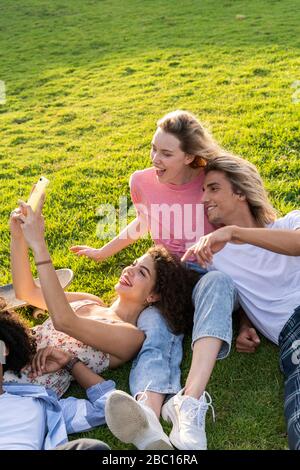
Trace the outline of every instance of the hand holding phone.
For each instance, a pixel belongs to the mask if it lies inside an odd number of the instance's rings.
[[[36,211],[39,202],[41,197],[44,192],[50,181],[46,178],[42,176],[41,176],[38,181],[28,199],[27,204],[30,205],[33,211]]]

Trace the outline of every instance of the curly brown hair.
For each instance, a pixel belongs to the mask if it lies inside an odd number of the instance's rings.
[[[0,311],[0,338],[5,344],[8,349],[9,353],[6,359],[6,363],[3,366],[3,371],[10,370],[14,372],[15,374],[20,375],[21,369],[30,362],[36,351],[36,342],[30,330],[20,319],[15,313],[7,310]]]
[[[156,282],[154,288],[154,292],[160,295],[160,299],[155,304],[165,318],[169,326],[173,333],[178,334],[190,332],[193,324],[193,318],[194,306],[192,300],[192,292],[195,285],[201,276],[194,271],[190,270],[176,257],[170,253],[167,249],[162,246],[156,246],[149,249],[147,253],[151,256],[155,264],[156,276]]]

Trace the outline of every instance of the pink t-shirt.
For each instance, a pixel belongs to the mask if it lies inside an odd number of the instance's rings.
[[[131,197],[136,209],[137,213],[143,215],[147,221],[148,229],[155,243],[164,245],[169,251],[181,257],[189,247],[195,243],[201,236],[215,230],[208,221],[204,212],[204,205],[200,203],[203,193],[203,189],[204,173],[202,172],[194,179],[190,182],[182,185],[168,184],[163,184],[159,182],[154,168],[147,168],[147,169],[134,172],[131,176],[130,181],[130,185]]]

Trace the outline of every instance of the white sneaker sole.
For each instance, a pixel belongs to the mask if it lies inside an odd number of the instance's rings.
[[[147,434],[151,432],[147,417],[141,407],[136,400],[124,392],[120,391],[116,391],[109,396],[106,402],[105,410],[106,422],[111,432],[121,441],[127,443],[132,443],[140,449],[147,450],[172,450],[173,448],[171,444],[162,439],[157,438],[147,443],[146,447],[140,444],[145,436],[145,443],[149,438],[147,440]]]
[[[159,439],[159,440],[154,441],[147,445],[143,450],[174,450],[174,448],[171,444],[171,443],[169,444],[165,441],[163,439]]]

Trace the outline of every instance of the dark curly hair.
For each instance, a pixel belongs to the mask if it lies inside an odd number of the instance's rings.
[[[193,318],[194,308],[192,300],[192,292],[195,285],[201,276],[194,271],[190,270],[176,257],[168,252],[168,250],[162,246],[156,246],[149,249],[147,253],[151,256],[154,262],[156,271],[156,280],[154,292],[160,295],[160,300],[154,303],[166,319],[169,326],[173,333],[178,334],[190,332],[193,324]]]
[[[36,342],[30,330],[20,319],[16,314],[7,310],[0,311],[0,338],[6,345],[9,351],[5,364],[3,364],[3,371],[10,370],[19,376],[22,368],[31,361],[32,358],[36,351]]]

